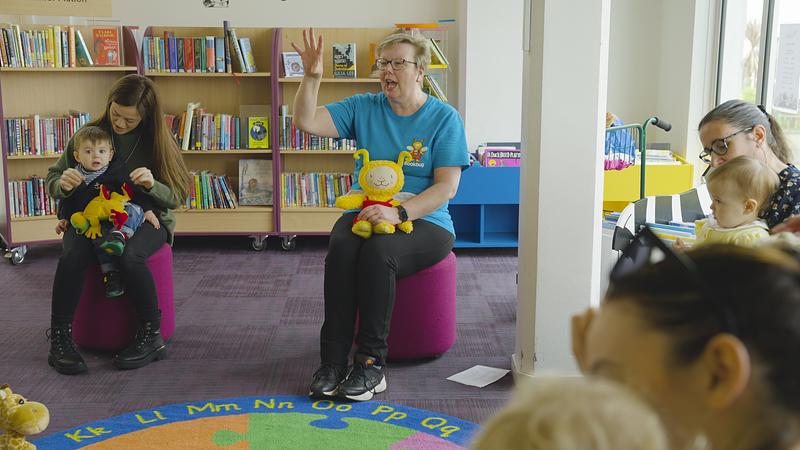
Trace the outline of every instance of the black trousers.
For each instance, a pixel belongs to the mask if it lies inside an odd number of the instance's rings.
[[[398,231],[390,235],[375,234],[367,240],[353,234],[351,229],[356,212],[343,215],[336,223],[331,233],[328,252],[325,263],[324,291],[325,317],[321,332],[321,359],[323,363],[346,365],[352,344],[357,312],[359,317],[359,329],[356,337],[357,353],[376,358],[378,366],[384,364],[387,353],[387,340],[390,322],[395,300],[396,278],[404,277],[429,267],[444,259],[453,247],[453,235],[443,228],[423,220],[413,220],[414,229],[411,235]]]
[[[123,253],[117,260],[127,294],[134,302],[139,319],[144,321],[155,320],[158,316],[158,299],[152,275],[146,264],[147,258],[157,251],[167,240],[167,230],[163,227],[157,230],[149,223],[145,222],[127,242]],[[58,264],[53,285],[52,302],[52,321],[60,323],[71,322],[79,301],[86,269],[96,258],[92,242],[83,235],[77,235],[71,226],[64,234],[62,252]]]

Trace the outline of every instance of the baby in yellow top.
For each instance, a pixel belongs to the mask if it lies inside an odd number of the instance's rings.
[[[695,245],[714,243],[725,243],[746,246],[752,246],[754,242],[769,236],[767,224],[758,217],[779,185],[778,175],[758,160],[748,157],[739,157],[729,161],[710,173],[707,179],[707,187],[712,200],[711,208],[713,217],[695,221],[696,237]]]

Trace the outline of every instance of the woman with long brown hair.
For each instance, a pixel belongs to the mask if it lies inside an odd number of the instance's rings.
[[[90,123],[104,129],[111,135],[114,152],[114,164],[122,164],[131,181],[150,197],[161,226],[157,228],[145,222],[125,245],[125,249],[119,261],[124,284],[128,294],[135,304],[139,325],[134,343],[114,357],[115,366],[122,369],[132,369],[142,367],[165,355],[165,345],[160,333],[160,313],[152,274],[146,264],[146,259],[166,243],[172,244],[175,219],[171,211],[186,197],[189,185],[189,175],[176,142],[165,125],[160,98],[153,83],[145,77],[132,74],[119,79],[110,90],[105,110],[102,116]],[[74,374],[86,372],[88,367],[76,348],[71,335],[71,322],[79,301],[85,270],[94,257],[91,241],[77,234],[74,229],[60,224],[57,231],[63,232],[63,248],[55,275],[52,297],[49,364],[62,374]],[[68,197],[86,179],[75,167],[74,144],[71,140],[63,154],[55,164],[49,168],[46,184],[49,194],[57,199]]]

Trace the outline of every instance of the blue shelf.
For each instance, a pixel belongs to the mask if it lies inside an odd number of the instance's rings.
[[[455,248],[491,248],[510,247],[514,248],[518,246],[519,196],[519,167],[498,167],[492,168],[473,166],[462,173],[459,190],[450,203],[449,209],[453,220],[456,233]]]

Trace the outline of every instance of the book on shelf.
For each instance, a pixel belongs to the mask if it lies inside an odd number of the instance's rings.
[[[59,117],[42,117],[37,114],[26,117],[4,119],[4,134],[3,139],[7,143],[8,156],[41,155],[62,154],[71,137],[78,129],[89,121],[89,113],[70,110],[67,115]]]
[[[334,78],[356,78],[356,43],[337,43],[332,45],[333,51],[333,72]]]
[[[254,149],[258,148],[263,149],[269,148],[269,118],[265,116],[254,116],[252,117],[248,117],[248,148]]]
[[[298,52],[282,52],[282,59],[284,70],[284,77],[300,77],[304,76],[304,69],[302,59]]]
[[[238,39],[240,49],[242,53],[242,56],[248,72],[252,73],[257,72],[257,67],[252,47],[251,41],[249,37],[244,37]]]
[[[243,159],[239,161],[239,204],[242,205],[254,206],[258,205],[267,206],[273,204],[273,182],[272,161],[267,159]]]
[[[78,66],[86,67],[94,65],[92,58],[84,39],[80,30],[75,30],[75,41],[77,62]]]
[[[59,26],[55,25],[40,29],[22,30],[18,24],[0,28],[0,67],[60,68],[65,67],[84,67],[94,65],[95,59],[87,45],[86,40],[82,33],[78,28],[71,26]]]
[[[431,62],[433,64],[449,66],[449,62],[435,39],[429,38],[430,43],[431,57],[432,55]]]
[[[281,149],[288,150],[331,150],[352,151],[357,150],[357,144],[355,140],[339,138],[330,138],[318,136],[302,131],[293,124],[292,116],[288,114],[288,105],[285,104],[280,107],[280,129],[279,144]]]
[[[229,23],[228,26],[228,30],[224,37],[228,40],[229,46],[233,49],[231,52],[231,60],[235,62],[234,69],[238,68],[241,73],[253,72],[242,54],[242,48],[239,44],[239,39],[236,35],[236,28],[231,27]],[[227,23],[227,19],[224,23]]]
[[[190,174],[193,181],[190,185],[188,196],[184,202],[183,207],[187,209],[234,209],[238,207],[237,198],[226,175],[218,175],[208,171],[201,171],[199,172],[191,172]]]
[[[119,29],[115,27],[99,27],[92,29],[96,59],[96,64],[102,66],[120,66],[120,52]]]
[[[337,197],[346,193],[350,190],[353,182],[353,175],[349,173],[332,173],[316,172],[306,173],[286,172],[281,174],[281,207],[335,207],[335,201]]]
[[[243,148],[240,136],[242,124],[240,118],[229,114],[208,112],[197,103],[189,103],[186,110],[178,116],[168,114],[164,116],[166,125],[183,151],[232,150]]]
[[[214,45],[214,52],[215,50],[214,58],[215,66],[215,71],[221,73],[226,72],[225,55],[225,39],[222,37],[213,37]]]
[[[233,52],[230,28],[230,24],[228,20],[224,20],[223,23],[224,54],[224,62],[225,68],[224,72],[230,73],[234,70],[232,68],[233,58]],[[245,70],[241,70],[242,72]]]
[[[423,91],[427,93],[444,102],[447,102],[447,98],[444,92],[439,85],[435,79],[431,76],[426,74],[423,79]]]
[[[35,176],[30,179],[24,180],[14,180],[8,182],[8,188],[9,208],[11,217],[29,217],[49,215],[55,214],[57,207],[57,201],[50,196],[45,188],[45,179]]]
[[[239,116],[241,119],[244,126],[241,129],[241,142],[246,144],[242,146],[250,149],[250,130],[248,126],[250,117],[258,117],[267,118],[266,126],[265,127],[267,132],[266,139],[267,146],[262,148],[270,148],[269,133],[269,118],[271,114],[271,105],[261,104],[263,105],[243,105],[239,105]]]

